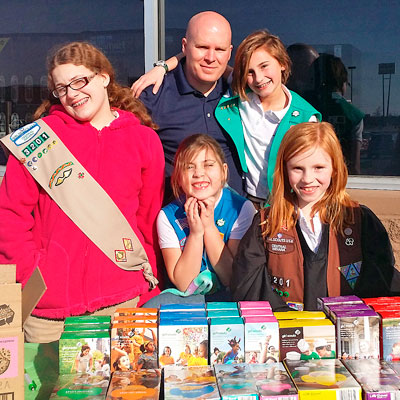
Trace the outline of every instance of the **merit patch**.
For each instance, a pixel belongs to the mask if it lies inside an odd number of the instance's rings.
[[[294,244],[295,240],[294,237],[290,236],[287,234],[280,232],[276,235],[277,236],[267,238],[267,247],[269,252],[277,254],[285,254],[293,252],[295,248]]]

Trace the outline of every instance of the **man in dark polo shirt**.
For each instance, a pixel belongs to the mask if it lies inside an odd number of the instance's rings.
[[[184,57],[173,71],[167,74],[157,94],[153,94],[151,86],[145,89],[140,96],[140,100],[145,104],[151,114],[153,119],[159,126],[158,132],[164,148],[166,164],[166,201],[170,193],[169,178],[172,172],[174,155],[181,141],[187,136],[197,133],[206,133],[216,139],[223,149],[229,169],[229,185],[242,195],[243,189],[240,165],[234,144],[217,122],[214,116],[214,111],[220,99],[227,89],[227,84],[221,77],[225,70],[231,55],[231,29],[228,21],[218,13],[208,11],[197,14],[191,18],[188,24],[185,38],[182,39],[182,50]]]

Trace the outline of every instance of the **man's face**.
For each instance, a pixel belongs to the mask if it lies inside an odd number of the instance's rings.
[[[211,24],[203,24],[199,21],[193,24],[186,37],[182,41],[182,50],[186,58],[185,73],[189,83],[195,88],[203,92],[203,87],[207,88],[211,86],[221,77],[225,70],[231,55],[232,46],[231,45],[231,36],[230,31],[225,25]]]

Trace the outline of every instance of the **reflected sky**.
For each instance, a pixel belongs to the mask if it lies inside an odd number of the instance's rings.
[[[246,35],[259,28],[267,28],[273,33],[279,35],[286,45],[298,42],[302,42],[314,45],[320,49],[327,45],[348,45],[346,50],[351,49],[352,59],[343,57],[346,67],[351,62],[356,68],[353,72],[354,103],[365,112],[373,114],[382,108],[382,76],[378,75],[378,63],[396,63],[397,74],[392,76],[391,88],[390,113],[400,115],[400,44],[400,2],[392,0],[377,1],[325,0],[284,0],[254,0],[250,2],[227,0],[220,2],[209,0],[165,0],[167,31],[184,29],[190,16],[200,11],[210,9],[223,13],[231,23],[233,31],[233,42],[236,47]],[[10,1],[0,0],[0,13],[2,17],[0,35],[4,37],[8,33],[75,33],[85,31],[108,31],[126,29],[143,29],[143,0],[68,0],[18,0]],[[176,47],[171,47],[175,51],[180,50],[180,40],[176,36]],[[385,84],[386,96],[388,80]]]

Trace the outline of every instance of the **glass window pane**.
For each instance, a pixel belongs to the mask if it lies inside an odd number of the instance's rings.
[[[16,2],[1,2],[0,13],[2,20],[0,31],[0,115],[2,116],[0,126],[0,137],[6,133],[6,124],[11,131],[28,122],[41,102],[48,97],[47,84],[46,58],[49,50],[55,46],[73,41],[88,41],[98,47],[107,55],[114,67],[119,83],[130,86],[133,81],[143,73],[144,69],[143,0],[115,0],[111,2],[106,0],[59,0],[55,1],[41,0],[30,1],[20,0]],[[0,164],[4,162],[4,157],[0,154]],[[7,118],[8,124],[4,123]]]
[[[296,43],[304,43],[312,46],[320,53],[326,53],[341,59],[346,69],[348,76],[348,84],[343,98],[365,114],[361,155],[361,173],[367,175],[400,175],[400,82],[399,78],[400,56],[398,41],[399,37],[400,3],[396,1],[376,2],[356,2],[349,0],[338,0],[334,2],[327,0],[311,0],[282,2],[277,0],[254,0],[250,2],[238,2],[234,0],[227,0],[220,4],[210,0],[199,1],[187,0],[184,8],[180,0],[168,0],[165,5],[166,49],[167,56],[180,51],[181,39],[185,32],[186,25],[191,16],[203,10],[214,10],[224,15],[231,23],[233,34],[233,44],[236,48],[247,35],[255,30],[265,28],[280,37],[286,46]],[[333,114],[330,119],[340,131],[340,116]],[[234,54],[230,63],[233,64]]]

